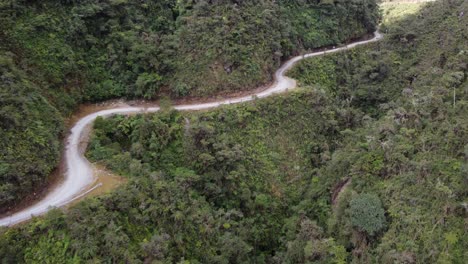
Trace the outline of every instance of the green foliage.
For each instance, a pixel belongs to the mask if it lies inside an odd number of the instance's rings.
[[[424,261],[429,262],[443,261],[463,264],[463,248],[468,242],[453,238],[463,232],[462,218],[466,216],[466,210],[462,208],[467,196],[460,184],[466,182],[463,178],[463,165],[466,161],[463,151],[466,141],[466,128],[466,86],[466,52],[465,29],[468,25],[466,16],[461,15],[466,6],[466,1],[443,2],[429,4],[414,16],[409,16],[400,22],[386,25],[386,39],[370,48],[364,47],[349,52],[330,55],[325,58],[302,62],[291,74],[303,84],[326,86],[328,80],[322,79],[313,72],[314,67],[330,64],[335,65],[335,80],[337,84],[334,90],[326,90],[339,103],[351,105],[369,113],[362,121],[365,126],[355,131],[345,131],[345,140],[339,150],[334,153],[327,170],[328,177],[352,177],[353,189],[359,192],[378,194],[386,208],[388,224],[380,242],[371,239],[369,247],[375,247],[375,253],[367,252],[359,261],[368,262],[370,257],[384,263]],[[342,207],[348,207],[347,202],[341,202],[329,224],[335,238],[348,247],[356,246],[362,250],[365,240],[353,234],[351,224]],[[387,65],[387,74],[379,77],[380,70],[371,69],[380,64]],[[377,100],[368,100],[376,96]]]
[[[384,18],[382,22],[385,24],[391,24],[398,21],[400,19],[404,18],[405,16],[417,14],[417,13],[426,3],[426,1],[396,0],[397,1],[387,0],[383,0],[381,4],[382,13],[384,14],[383,17]]]
[[[140,1],[89,0],[83,1],[35,1],[7,0],[0,3],[0,64],[2,68],[1,95],[3,150],[0,162],[0,207],[3,211],[7,205],[18,202],[25,194],[41,187],[58,161],[59,138],[62,129],[61,118],[67,118],[80,102],[95,102],[113,98],[132,98],[155,99],[163,95],[174,97],[210,95],[221,92],[229,92],[257,87],[268,82],[281,61],[305,48],[312,48],[345,40],[373,30],[369,23],[378,11],[372,0],[366,0],[366,9],[360,9],[361,3],[329,5],[326,9],[316,2],[299,7],[288,1],[235,1],[227,0],[211,2],[203,1],[178,1],[174,0]],[[304,27],[302,22],[293,21],[297,10],[310,13],[307,18],[318,21],[313,28]],[[314,31],[318,39],[309,39],[304,46],[300,36],[307,31]],[[127,154],[114,157],[116,162],[131,162]],[[339,25],[347,24],[347,31],[333,37],[329,36],[341,31]],[[103,157],[110,151],[102,149],[103,153],[94,153]],[[133,163],[134,167],[139,170],[139,164]],[[139,151],[139,145],[135,144],[135,151]],[[26,145],[28,140],[32,141],[31,146]],[[116,165],[115,170],[123,171]]]
[[[349,210],[350,210],[351,221],[352,225],[358,228],[358,230],[366,232],[368,235],[373,236],[383,229],[386,225],[385,212],[382,206],[380,199],[376,195],[368,194],[362,194],[352,199],[351,201]]]
[[[316,167],[309,165],[308,145],[333,144],[321,133],[338,129],[340,124],[331,113],[333,107],[322,93],[314,91],[292,93],[286,97],[276,97],[241,106],[230,106],[210,112],[184,114],[171,110],[154,115],[120,116],[96,120],[93,137],[87,154],[89,158],[103,163],[115,171],[129,178],[129,184],[109,195],[82,203],[67,213],[61,227],[57,229],[71,239],[66,253],[82,260],[122,261],[139,262],[146,259],[176,262],[183,259],[205,263],[221,262],[248,263],[255,259],[271,260],[276,251],[281,259],[287,259],[287,254],[283,250],[285,243],[281,230],[284,223],[284,215],[302,213],[307,214],[311,221],[323,224],[329,209],[327,192],[321,188],[328,185],[326,181],[321,185],[310,183]],[[321,248],[311,250],[305,239],[298,242],[303,258],[342,261],[347,253],[321,230],[319,236],[309,238]],[[43,230],[33,231],[35,238],[46,237]],[[41,252],[43,245],[38,243],[30,252]],[[319,124],[320,126],[295,126],[301,122]],[[298,231],[293,226],[290,232],[294,234]],[[283,135],[297,135],[289,139]],[[305,195],[307,202],[301,202]],[[49,243],[55,243],[51,237]],[[311,107],[318,111],[310,111]]]
[[[390,53],[387,49],[368,49],[363,47],[359,47],[349,52],[333,54],[326,57],[316,58],[300,62],[299,65],[290,72],[290,76],[299,80],[300,85],[319,87],[324,89],[329,93],[338,98],[342,103],[356,107],[370,114],[374,115],[380,112],[378,108],[380,104],[394,99],[400,96],[400,92],[396,87],[402,86],[405,80],[400,77],[403,70],[393,66]]]
[[[460,16],[468,2],[453,0],[428,4],[419,14],[387,26],[388,33],[382,43],[305,62],[292,72],[305,87],[289,93],[244,104],[195,113],[181,113],[168,108],[158,114],[114,117],[96,120],[92,141],[87,152],[88,157],[127,177],[128,184],[105,196],[86,200],[62,214],[54,212],[23,226],[1,230],[0,255],[2,261],[20,263],[27,259],[45,259],[42,253],[62,237],[64,242],[51,255],[51,260],[77,260],[81,262],[180,263],[464,263],[468,246],[466,231],[467,204],[468,116],[466,75],[467,47],[466,41],[467,16]],[[178,1],[177,11],[188,16],[195,10],[192,1]],[[196,2],[208,11],[207,2]],[[322,6],[330,5],[331,1],[321,1]],[[313,72],[310,67],[319,67],[319,73]],[[8,170],[7,166],[0,166],[0,171]]]
[[[29,80],[26,74],[14,66],[12,55],[8,56],[0,56],[0,147],[0,208],[5,209],[13,205],[26,195],[32,193],[37,186],[41,186],[58,163],[61,145],[59,139],[63,129],[61,116],[56,109],[47,102],[45,98],[41,95],[37,86]]]
[[[319,87],[325,89],[329,93],[336,94],[337,82],[337,78],[335,74],[337,70],[336,64],[332,60],[319,57],[312,60],[308,60],[299,64],[298,66],[292,69],[289,73],[289,75],[295,78],[300,78],[300,82],[299,85],[304,86],[312,86]],[[338,69],[342,69],[339,66]]]
[[[156,94],[157,94],[160,88],[162,77],[157,74],[152,74],[144,73],[139,75],[136,81],[135,85],[137,90],[136,93],[137,96],[141,96],[147,99],[151,99]]]
[[[331,0],[323,1],[305,1],[281,0],[280,3],[282,5],[283,15],[291,20],[290,26],[293,30],[289,33],[292,39],[293,45],[299,45],[306,49],[316,48],[326,46],[340,44],[352,39],[359,38],[368,33],[372,32],[376,29],[380,16],[378,10],[377,1],[370,0],[356,1],[335,1]]]
[[[209,4],[205,1],[185,1],[165,0],[140,3],[129,1],[71,1],[67,2],[45,1],[36,2],[12,0],[0,7],[3,36],[8,40],[8,50],[18,55],[24,65],[41,73],[34,77],[49,84],[45,90],[57,105],[61,103],[61,96],[78,103],[82,98],[94,101],[124,96],[129,97],[156,98],[164,91],[172,96],[199,95],[211,95],[220,91],[246,90],[268,82],[281,60],[304,48],[308,49],[337,43],[363,35],[375,29],[378,11],[374,0],[353,2],[333,3],[325,5],[317,3],[297,3],[289,1],[236,1],[224,0]]]

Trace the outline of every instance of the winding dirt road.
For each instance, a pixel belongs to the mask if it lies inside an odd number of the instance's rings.
[[[89,161],[85,158],[80,144],[88,135],[90,131],[89,127],[97,117],[105,117],[117,114],[150,113],[160,111],[158,106],[151,107],[141,106],[139,107],[119,107],[111,109],[99,111],[88,115],[80,119],[72,128],[66,144],[65,158],[67,170],[63,181],[41,200],[31,206],[2,219],[0,219],[0,226],[10,226],[28,220],[33,216],[37,216],[45,213],[52,208],[63,206],[75,200],[84,196],[97,186],[92,187],[95,180],[93,173],[93,168]],[[372,39],[355,42],[346,46],[325,51],[316,52],[292,58],[286,62],[276,71],[274,84],[262,91],[245,96],[227,99],[209,103],[181,105],[173,106],[178,110],[200,110],[213,108],[228,104],[233,104],[251,101],[257,98],[263,98],[274,94],[283,92],[296,87],[296,81],[286,76],[285,73],[295,65],[299,61],[306,58],[328,54],[356,47],[357,46],[380,40],[382,36],[377,30]]]

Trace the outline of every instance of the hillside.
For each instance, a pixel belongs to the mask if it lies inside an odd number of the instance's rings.
[[[268,81],[282,59],[301,50],[337,44],[346,40],[359,37],[374,30],[378,16],[375,1],[314,1],[303,2],[291,1],[237,1],[225,0],[208,3],[204,1],[176,1],[170,0],[135,3],[128,1],[42,1],[38,2],[16,1],[7,1],[0,6],[2,14],[2,31],[9,50],[15,54],[22,63],[41,73],[48,85],[44,88],[51,97],[66,96],[79,102],[80,97],[92,100],[100,100],[124,96],[133,97],[156,98],[162,91],[174,96],[193,95],[210,95],[216,92],[254,88]]]
[[[303,88],[294,92],[235,106],[228,106],[207,112],[178,112],[167,106],[158,114],[98,119],[87,156],[129,179],[129,183],[106,196],[86,200],[66,212],[57,210],[24,226],[4,230],[0,238],[0,257],[5,262],[48,262],[211,263],[464,263],[468,241],[466,231],[468,192],[467,188],[468,160],[468,87],[467,83],[468,31],[467,1],[453,0],[428,4],[415,14],[382,26],[387,37],[381,42],[349,51],[303,61],[289,74],[297,79]]]
[[[65,118],[81,103],[100,101],[113,98],[132,98],[157,99],[162,94],[176,98],[190,96],[209,96],[254,88],[270,81],[272,73],[284,59],[303,50],[334,44],[374,31],[378,16],[375,0],[353,2],[343,1],[332,2],[260,1],[177,1],[173,0],[147,1],[86,0],[82,1],[35,1],[7,0],[0,2],[0,121],[0,135],[2,139],[0,157],[0,214],[46,184],[50,173],[58,165]]]

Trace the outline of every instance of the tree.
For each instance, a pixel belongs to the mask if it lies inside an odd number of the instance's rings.
[[[161,85],[162,77],[159,75],[155,73],[150,74],[146,72],[140,75],[139,75],[137,80],[135,84],[137,89],[136,92],[137,95],[142,96],[147,99],[150,99],[155,97],[159,91]]]
[[[382,206],[380,199],[376,195],[372,194],[362,194],[354,198],[350,203],[350,210],[351,222],[353,226],[358,228],[359,231],[363,231],[372,236],[382,230],[386,225],[385,212]]]

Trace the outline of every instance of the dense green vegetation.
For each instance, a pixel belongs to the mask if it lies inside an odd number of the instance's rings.
[[[120,97],[153,99],[163,94],[174,97],[189,96],[206,96],[218,93],[252,88],[268,82],[272,73],[284,58],[304,50],[337,43],[374,31],[378,16],[375,0],[345,1],[244,1],[224,0],[216,1],[168,0],[146,1],[108,0],[59,1],[53,0],[34,1],[16,0],[1,0],[0,5],[0,94],[1,130],[2,142],[0,154],[0,212],[43,184],[59,159],[60,137],[63,125],[61,119],[67,117],[79,103]]]
[[[468,246],[466,227],[468,192],[468,134],[467,35],[468,17],[460,14],[468,8],[467,1],[457,0],[431,4],[416,15],[384,27],[388,34],[383,42],[344,53],[304,61],[290,74],[299,79],[304,88],[294,92],[237,106],[227,106],[210,112],[182,113],[166,108],[159,114],[128,117],[119,116],[97,120],[88,157],[129,178],[129,183],[107,196],[89,199],[66,212],[55,211],[22,227],[4,230],[0,240],[0,256],[4,262],[68,262],[249,263],[464,263]]]
[[[2,2],[0,9],[2,16],[2,31],[12,50],[23,56],[23,62],[42,72],[49,84],[48,89],[54,87],[75,100],[79,100],[80,96],[93,100],[99,100],[121,96],[154,98],[164,91],[174,96],[187,95],[208,95],[217,92],[252,88],[267,81],[282,59],[302,49],[309,49],[339,43],[347,39],[359,37],[375,29],[378,17],[377,6],[374,0],[346,1],[244,1],[223,0],[212,3],[205,1],[183,1],[167,0],[138,2],[124,1],[43,1],[35,2],[11,0]],[[68,88],[78,90],[72,95],[63,91]],[[63,96],[57,90],[52,96]]]
[[[403,16],[413,15],[419,11],[427,2],[416,0],[417,1],[407,0],[394,0],[396,1],[388,0],[384,0],[380,5],[383,14],[383,18],[382,23],[391,23],[394,21],[398,20]]]
[[[90,147],[89,158],[101,161],[117,172],[129,177],[131,183],[106,197],[80,204],[65,215],[57,212],[50,218],[37,222],[38,233],[48,234],[40,246],[32,247],[18,242],[12,247],[2,244],[3,254],[14,258],[18,248],[30,248],[24,258],[30,261],[60,260],[60,258],[103,259],[116,262],[145,260],[179,261],[183,258],[196,263],[230,263],[272,261],[272,255],[279,261],[289,259],[304,260],[303,248],[308,245],[311,259],[317,257],[333,260],[344,260],[347,254],[345,249],[325,234],[322,226],[326,225],[330,210],[328,191],[324,187],[332,183],[326,178],[313,178],[326,156],[337,145],[339,126],[346,126],[346,118],[337,114],[332,102],[323,93],[301,92],[259,101],[252,105],[233,106],[207,113],[184,114],[169,110],[157,115],[128,118],[121,116],[105,120],[100,118],[95,125],[95,137]],[[51,241],[67,240],[61,246],[63,256],[50,254]],[[19,236],[22,231],[16,230],[4,235]],[[315,244],[309,245],[310,241],[321,245],[321,252],[316,251]],[[291,244],[289,249],[283,248],[288,240]]]
[[[0,98],[0,208],[13,203],[27,194],[33,189],[41,186],[57,164],[60,150],[60,145],[58,139],[63,129],[63,121],[59,112],[41,96],[36,85],[28,79],[25,73],[15,67],[10,53],[4,56],[0,54],[0,79],[1,83]]]

